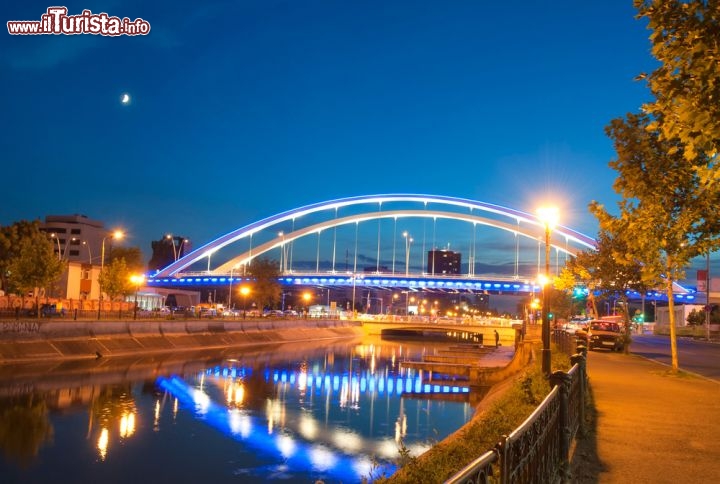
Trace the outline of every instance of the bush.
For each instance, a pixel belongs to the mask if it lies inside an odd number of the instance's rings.
[[[399,463],[400,467],[395,474],[389,477],[382,477],[372,481],[377,483],[398,484],[436,483],[443,482],[498,443],[503,435],[508,435],[528,417],[549,393],[550,385],[541,370],[541,361],[537,360],[523,372],[503,395],[485,411],[477,415],[460,430],[435,446],[421,456],[413,458],[403,454],[401,445]],[[570,367],[569,357],[554,348],[552,352],[552,370],[568,371]]]

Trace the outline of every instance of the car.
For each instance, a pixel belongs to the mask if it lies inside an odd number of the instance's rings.
[[[267,317],[274,318],[284,317],[284,315],[283,311],[279,310],[265,310],[263,313],[263,317]]]
[[[65,308],[58,308],[56,304],[42,304],[40,310],[41,316],[46,318],[57,317],[65,317]],[[26,316],[37,317],[37,309],[33,308],[26,311]]]
[[[592,350],[598,348],[608,349],[612,351],[622,351],[624,348],[624,335],[621,326],[617,322],[609,321],[596,320],[589,323],[588,330],[588,349]]]
[[[587,327],[587,324],[583,323],[577,323],[572,321],[563,325],[562,329],[567,333],[570,334],[575,334],[579,331],[585,331]]]

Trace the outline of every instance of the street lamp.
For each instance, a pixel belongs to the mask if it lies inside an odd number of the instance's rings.
[[[112,233],[104,237],[103,237],[101,245],[101,266],[99,275],[98,279],[99,285],[99,302],[97,318],[100,319],[101,313],[102,304],[103,296],[103,286],[102,281],[104,268],[105,250],[105,242],[108,237],[118,240],[122,239],[124,236],[124,232],[117,230]]]
[[[58,259],[61,260],[62,256],[61,248],[60,245],[60,241],[58,235],[54,233],[51,233],[50,236],[51,238],[55,239],[55,240],[57,244]]]
[[[177,261],[178,259],[182,254],[182,250],[183,246],[188,240],[184,238],[183,237],[179,244],[176,248],[175,238],[172,234],[168,234],[165,238],[171,240],[172,245],[173,249],[174,261]]]
[[[410,246],[413,241],[412,237],[410,235],[407,231],[404,231],[402,235],[405,239],[405,257],[406,277],[410,276],[409,275],[409,264],[410,250]]]
[[[133,316],[133,320],[137,320],[138,300],[138,293],[140,286],[144,283],[145,279],[144,275],[131,275],[130,279],[131,283],[135,285],[134,308]]]
[[[304,292],[302,296],[303,300],[305,304],[305,314],[306,318],[309,313],[309,302],[311,301],[312,297],[310,293],[308,292]]]
[[[89,260],[88,259],[88,264],[92,265],[92,255],[90,245],[86,242],[88,241],[82,241],[82,245],[84,245],[87,247]]]
[[[67,239],[63,251],[61,259],[64,259],[67,255],[68,246],[71,243],[69,242],[79,240],[75,237],[72,237],[72,238]]]
[[[542,311],[543,315],[542,328],[542,341],[543,345],[542,352],[542,370],[547,376],[551,372],[550,332],[549,309],[547,293],[549,291],[550,275],[550,236],[552,228],[557,224],[558,216],[558,211],[557,207],[541,207],[538,211],[539,218],[544,223],[545,241],[545,274],[547,281],[543,286],[543,296]]]
[[[243,315],[243,319],[246,319],[247,297],[250,292],[250,288],[246,286],[242,286],[240,289],[240,292],[243,298],[244,304]]]

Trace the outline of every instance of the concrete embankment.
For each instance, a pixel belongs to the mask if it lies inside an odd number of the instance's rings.
[[[153,353],[188,351],[292,342],[344,339],[362,336],[363,332],[359,323],[348,321],[324,320],[254,320],[232,321],[221,320],[153,321],[95,321],[91,322],[69,321],[22,321],[0,322],[0,362],[17,362],[38,360],[91,358]]]

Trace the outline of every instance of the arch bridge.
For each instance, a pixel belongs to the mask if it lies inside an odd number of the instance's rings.
[[[253,258],[264,257],[278,260],[283,284],[357,285],[418,288],[524,291],[540,271],[545,241],[545,223],[537,215],[498,205],[456,197],[414,194],[384,194],[359,196],[325,201],[282,212],[233,230],[192,251],[161,270],[148,280],[154,284],[189,284],[222,285],[242,277]],[[595,240],[566,226],[552,226],[550,238],[555,267],[579,251],[595,247]],[[435,258],[450,247],[465,260],[451,273]]]

